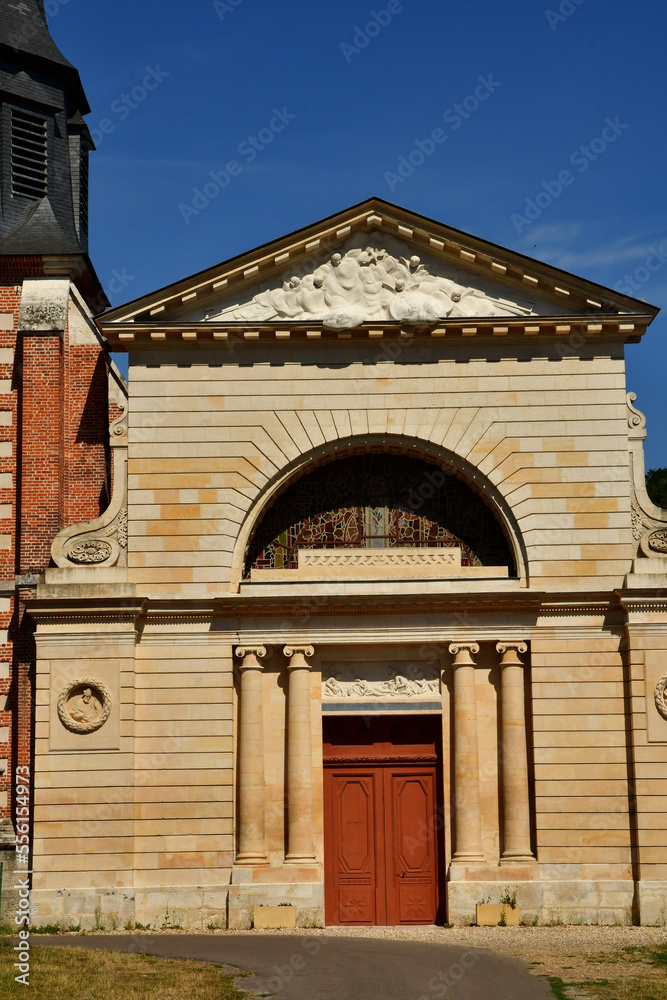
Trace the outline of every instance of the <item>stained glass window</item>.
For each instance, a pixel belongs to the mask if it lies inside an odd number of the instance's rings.
[[[299,548],[461,547],[463,566],[486,565],[508,566],[513,573],[513,559],[504,533],[484,500],[456,476],[433,464],[417,459],[395,454],[367,454],[334,461],[319,467],[293,484],[276,500],[263,519],[251,544],[246,569],[297,569]]]

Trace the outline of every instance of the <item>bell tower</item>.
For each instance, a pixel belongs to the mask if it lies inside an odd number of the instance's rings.
[[[0,256],[41,257],[43,273],[72,276],[85,298],[92,298],[97,311],[104,307],[103,293],[88,257],[88,161],[93,145],[84,117],[90,109],[77,71],[57,48],[49,32],[42,0],[2,0],[2,17],[0,21],[0,130],[2,138],[0,165]]]

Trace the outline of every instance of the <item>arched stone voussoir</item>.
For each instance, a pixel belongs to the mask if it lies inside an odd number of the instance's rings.
[[[501,527],[514,557],[517,575],[525,587],[528,582],[528,565],[525,548],[518,523],[508,502],[499,488],[463,457],[426,439],[408,435],[366,433],[328,441],[303,453],[283,467],[250,502],[233,550],[230,577],[230,587],[232,594],[239,591],[246,559],[252,539],[265,514],[280,495],[303,476],[321,466],[348,456],[372,453],[400,454],[430,462],[457,476],[482,497]]]

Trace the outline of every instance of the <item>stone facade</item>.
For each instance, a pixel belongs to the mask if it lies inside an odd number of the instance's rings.
[[[450,923],[470,923],[477,903],[513,884],[526,920],[663,924],[667,915],[667,710],[661,711],[667,642],[665,512],[651,505],[643,486],[643,419],[625,392],[624,345],[641,337],[655,309],[375,200],[101,317],[99,328],[110,345],[130,352],[130,412],[111,428],[115,490],[106,514],[60,532],[30,611],[36,625],[34,900],[41,921],[115,928],[129,920],[153,925],[250,927],[255,906],[292,905],[298,927],[323,924],[328,859],[323,807],[323,718],[438,715],[442,733],[441,887]],[[318,469],[372,455],[398,456],[432,471],[409,483],[415,512],[453,475],[491,515],[511,566],[461,559],[460,547],[301,549],[293,564],[251,564],[252,546],[276,500]],[[84,732],[62,723],[70,697]]]

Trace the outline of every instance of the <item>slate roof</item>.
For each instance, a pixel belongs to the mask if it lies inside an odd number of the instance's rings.
[[[0,57],[9,62],[15,62],[24,67],[32,67],[46,73],[57,71],[60,78],[67,83],[73,100],[82,114],[87,114],[90,109],[87,103],[78,72],[72,64],[62,54],[52,38],[48,27],[43,0],[0,0]]]
[[[70,148],[70,136],[79,133],[89,140],[84,117],[90,110],[78,72],[60,51],[50,34],[43,0],[0,0],[0,111],[7,122],[3,105],[26,107],[38,113],[43,107],[45,115],[57,123],[50,128],[48,151],[48,180],[46,196],[34,201],[10,196],[10,151],[7,142],[0,151],[0,243],[0,267],[5,257],[31,256],[59,258],[67,268],[72,268],[77,284],[95,312],[107,305],[107,300],[87,254],[87,235],[81,227],[81,236],[77,231],[75,214],[79,210],[73,196],[73,188],[78,184],[80,167]]]
[[[17,52],[28,53],[69,68],[74,68],[58,49],[50,34],[47,24],[43,0],[1,0],[2,18],[0,22],[0,44],[7,46]]]

